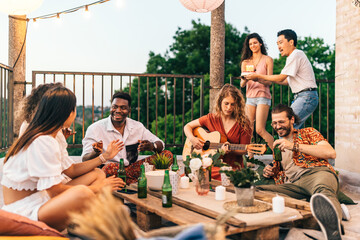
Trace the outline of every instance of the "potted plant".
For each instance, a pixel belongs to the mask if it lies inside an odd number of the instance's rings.
[[[155,157],[151,162],[154,166],[155,170],[160,170],[169,169],[169,168],[171,164],[171,158],[168,157],[163,154],[161,154],[161,155],[157,153]]]
[[[161,190],[164,179],[165,172],[164,170],[169,168],[172,162],[172,159],[162,154],[156,154],[154,158],[150,161],[149,160],[150,165],[153,165],[153,171],[146,171],[145,175],[146,175],[147,180],[147,184],[149,188],[149,189],[158,191]],[[170,178],[172,179],[173,175],[176,175],[176,173],[170,171]]]
[[[261,179],[259,175],[256,171],[251,169],[252,168],[247,167],[247,163],[249,159],[243,155],[243,159],[244,167],[240,169],[232,170],[221,170],[220,172],[224,173],[229,177],[230,181],[234,186],[237,199],[237,202],[239,206],[244,207],[253,206],[254,204],[254,191],[255,193],[254,183]]]

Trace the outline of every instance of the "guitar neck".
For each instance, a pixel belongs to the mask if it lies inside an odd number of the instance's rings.
[[[248,145],[244,144],[229,144],[229,149],[230,151],[237,150],[246,150],[246,146]],[[209,148],[212,149],[217,149],[222,148],[220,147],[224,144],[222,143],[210,143],[210,144]]]

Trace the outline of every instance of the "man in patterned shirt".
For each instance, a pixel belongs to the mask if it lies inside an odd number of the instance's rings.
[[[263,175],[268,178],[274,178],[276,185],[265,185],[257,186],[258,189],[282,193],[297,199],[311,199],[311,209],[314,215],[327,238],[336,239],[341,239],[340,228],[342,212],[340,204],[337,198],[337,193],[339,189],[339,184],[337,176],[333,167],[329,164],[327,159],[332,158],[336,158],[336,153],[334,149],[318,131],[314,128],[294,129],[294,124],[298,119],[291,108],[285,105],[280,104],[272,109],[272,121],[271,125],[278,134],[281,139],[274,141],[274,147],[277,145],[282,152],[282,162],[274,161],[269,165],[264,168]]]

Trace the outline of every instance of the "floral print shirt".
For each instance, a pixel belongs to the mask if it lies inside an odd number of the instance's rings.
[[[294,129],[293,140],[294,143],[302,144],[315,145],[322,141],[326,141],[326,140],[319,131],[311,127],[307,128],[301,129]],[[293,160],[296,165],[305,168],[310,168],[322,166],[326,166],[330,168],[330,170],[336,175],[334,168],[329,164],[327,160],[316,157],[300,152],[293,152]],[[273,166],[275,166],[274,170],[275,176],[274,174],[274,179],[276,184],[284,184],[285,174],[282,168],[280,162],[273,160]]]

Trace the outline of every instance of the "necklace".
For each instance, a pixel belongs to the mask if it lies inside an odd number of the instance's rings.
[[[261,55],[256,64],[255,65],[254,58],[252,60],[254,67],[254,71],[256,71],[256,68],[263,56],[261,53]]]

